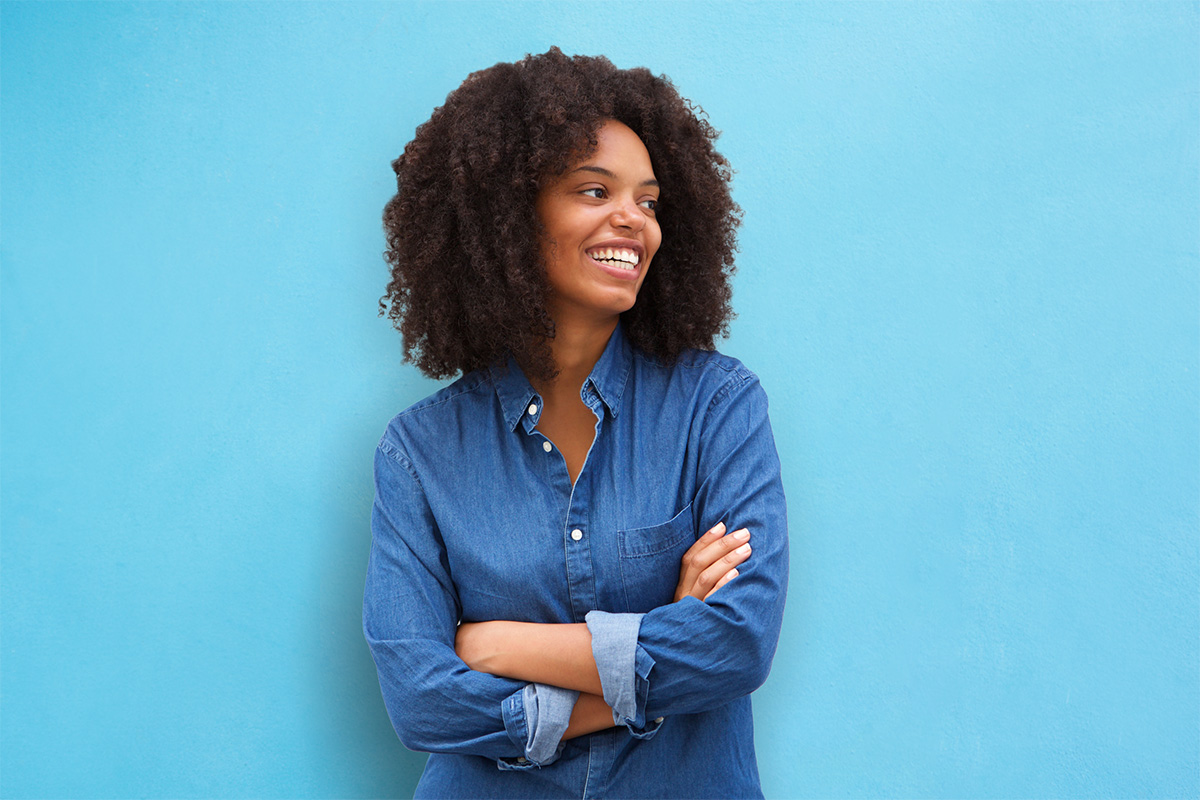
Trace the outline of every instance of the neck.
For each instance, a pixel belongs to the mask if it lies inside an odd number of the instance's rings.
[[[617,324],[617,317],[596,323],[573,320],[556,321],[556,336],[549,342],[558,374],[552,382],[536,381],[533,387],[544,397],[549,395],[578,397],[583,384],[601,356]]]

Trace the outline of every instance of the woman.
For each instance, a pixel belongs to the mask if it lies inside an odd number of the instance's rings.
[[[400,189],[384,211],[392,278],[381,305],[404,335],[405,354],[430,376],[462,378],[393,418],[377,448],[373,541],[364,604],[364,625],[392,723],[407,748],[432,753],[417,790],[418,797],[760,797],[749,695],[767,676],[779,633],[787,578],[786,516],[778,463],[760,383],[740,362],[712,351],[714,337],[726,330],[738,210],[730,198],[728,163],[712,148],[716,133],[666,81],[643,70],[618,70],[603,58],[568,57],[557,50],[474,73],[422,127],[394,165]]]

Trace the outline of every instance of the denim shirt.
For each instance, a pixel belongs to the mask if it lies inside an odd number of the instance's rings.
[[[389,715],[404,746],[430,754],[416,797],[760,797],[749,694],[767,678],[777,643],[786,594],[788,555],[785,503],[765,395],[756,377],[737,360],[711,351],[686,350],[673,364],[662,364],[631,347],[619,324],[580,393],[596,417],[595,437],[574,487],[559,449],[536,428],[543,402],[514,362],[471,373],[393,418],[375,451],[375,498],[363,622]],[[454,654],[457,623],[498,619],[548,623],[587,623],[606,702],[612,707],[615,727],[562,742],[577,692],[475,672]],[[718,522],[750,529],[752,553],[735,578],[705,601],[689,597],[672,603],[682,556],[697,538]]]

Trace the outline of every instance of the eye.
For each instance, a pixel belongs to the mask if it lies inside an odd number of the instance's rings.
[[[605,195],[605,189],[601,187],[593,187],[582,190],[582,194],[599,199],[603,199]],[[596,194],[589,194],[594,193]]]
[[[657,211],[659,202],[657,199],[650,198],[642,201],[639,203],[649,211]]]

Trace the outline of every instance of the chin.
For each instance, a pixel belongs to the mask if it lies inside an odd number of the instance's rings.
[[[609,313],[617,315],[621,314],[633,308],[636,303],[636,297],[627,301],[611,304],[607,309]]]

